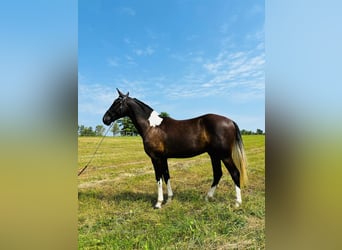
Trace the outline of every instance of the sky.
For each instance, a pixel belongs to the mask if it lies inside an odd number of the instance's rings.
[[[167,112],[173,119],[186,119],[209,113],[214,113],[226,116],[237,122],[240,128],[254,131],[259,128],[265,131],[265,59],[264,36],[265,9],[264,1],[188,0],[162,1],[153,0],[145,1],[78,1],[78,124],[95,127],[102,124],[102,117],[117,96],[116,88],[144,102],[158,112]]]

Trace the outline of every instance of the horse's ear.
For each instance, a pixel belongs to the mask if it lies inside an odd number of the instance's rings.
[[[116,89],[119,95],[119,97],[122,97],[122,99],[125,95],[117,88]]]
[[[119,97],[124,98],[125,98],[129,96],[129,92],[128,91],[126,95],[125,95],[117,88],[116,88],[119,95]]]

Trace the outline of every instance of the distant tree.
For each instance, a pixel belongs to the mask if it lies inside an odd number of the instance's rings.
[[[91,126],[89,127],[85,127],[84,134],[84,136],[95,136],[96,134],[94,130],[93,132],[93,128]]]
[[[97,125],[95,129],[95,135],[98,136],[103,136],[103,134],[105,131],[105,129],[103,125]]]
[[[78,125],[78,135],[81,136],[84,132],[85,126],[83,125]]]
[[[124,117],[120,119],[119,118],[118,122],[122,128],[122,130],[124,133],[124,135],[131,134],[129,135],[134,134],[138,134],[138,132],[133,123],[129,117]]]
[[[79,127],[78,125],[78,132],[79,136],[94,136],[96,135],[95,131],[93,131],[92,127],[85,127],[84,125],[80,125]]]
[[[242,135],[249,135],[253,134],[253,132],[249,130],[242,129],[241,132]]]
[[[114,124],[111,130],[112,133],[113,131],[113,136],[114,136],[120,132],[120,128],[118,123],[116,122],[114,122]]]
[[[170,115],[166,112],[161,112],[159,116],[162,118],[170,117]]]
[[[262,135],[263,134],[263,130],[259,129],[257,129],[256,132],[257,135]]]
[[[242,135],[260,135],[264,134],[263,130],[259,129],[256,130],[256,132],[249,130],[242,129],[241,132]]]
[[[84,132],[86,132],[86,136],[95,136],[96,134],[92,127],[91,126],[85,129],[87,130]]]

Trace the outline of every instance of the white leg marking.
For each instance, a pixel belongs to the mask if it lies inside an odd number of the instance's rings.
[[[242,204],[241,191],[239,187],[237,186],[235,186],[236,192],[236,207],[238,207]]]
[[[159,179],[158,183],[157,181],[158,193],[158,198],[157,202],[155,206],[155,208],[161,208],[161,207],[163,200],[163,194],[162,183],[162,179]]]
[[[217,187],[218,186],[215,186],[211,187],[211,188],[208,193],[206,197],[207,202],[208,200],[208,198],[213,198],[214,193]]]
[[[171,187],[170,178],[167,183],[168,198],[167,202],[171,201],[173,196],[173,192]]]

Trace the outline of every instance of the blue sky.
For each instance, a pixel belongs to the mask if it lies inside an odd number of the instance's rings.
[[[94,127],[102,122],[102,116],[117,96],[115,87],[148,104],[158,112],[166,112],[176,119],[187,119],[207,113],[215,113],[224,115],[236,121],[242,129],[255,130],[259,128],[265,130],[265,92],[264,5],[264,1],[228,1],[224,0],[206,1],[153,1],[79,1],[78,46],[78,75],[79,79],[78,102],[78,123]]]

